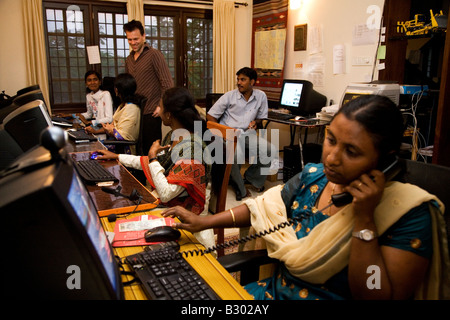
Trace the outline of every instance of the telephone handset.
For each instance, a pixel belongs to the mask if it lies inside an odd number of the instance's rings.
[[[391,156],[385,161],[381,162],[380,169],[384,174],[386,182],[391,180],[400,172],[402,168],[400,164],[397,156]],[[331,198],[332,203],[337,207],[340,207],[344,205],[348,204],[352,202],[353,198],[351,194],[347,192],[343,192],[343,193],[332,195]]]

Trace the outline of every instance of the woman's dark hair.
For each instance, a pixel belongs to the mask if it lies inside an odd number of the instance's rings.
[[[135,104],[139,102],[135,93],[137,88],[137,84],[135,78],[131,74],[123,73],[118,75],[115,79],[114,86],[118,90],[118,95],[121,101],[121,103],[125,103],[130,102]]]
[[[184,128],[191,132],[194,132],[194,121],[201,121],[202,127],[202,132],[206,131],[206,125],[195,106],[195,101],[189,90],[185,88],[181,87],[174,87],[166,90],[162,96],[162,100],[164,108],[164,112],[170,112],[172,116],[176,118],[182,124]]]
[[[349,102],[341,107],[334,117],[342,113],[347,119],[356,121],[364,127],[370,134],[375,146],[379,151],[381,159],[393,152],[398,154],[402,140],[405,127],[402,114],[398,107],[387,97],[378,95],[363,95]]]

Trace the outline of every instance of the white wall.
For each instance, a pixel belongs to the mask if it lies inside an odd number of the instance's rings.
[[[0,0],[0,30],[2,30],[0,52],[0,91],[4,90],[6,94],[13,96],[19,90],[31,84],[26,84],[26,56],[23,20],[22,15],[22,1],[14,0]]]
[[[298,10],[288,10],[288,23],[285,68],[285,78],[302,79],[307,79],[311,80],[309,70],[311,59],[323,56],[324,60],[323,86],[314,86],[316,90],[327,96],[328,100],[333,99],[335,103],[339,102],[346,85],[350,82],[363,82],[371,79],[372,75],[373,63],[369,66],[352,66],[352,57],[368,57],[374,61],[378,43],[367,45],[356,46],[352,45],[353,33],[355,26],[363,24],[373,15],[373,11],[367,13],[368,6],[377,6],[382,15],[384,0],[303,0],[303,4]],[[294,51],[294,26],[307,23],[308,31],[307,51]],[[333,74],[333,46],[344,44],[346,57],[345,64],[345,74]],[[321,53],[311,55],[312,43],[312,33],[313,28],[321,28],[323,37],[323,49]],[[293,67],[298,63],[303,63],[303,71],[298,71]],[[375,70],[374,79],[378,78]]]

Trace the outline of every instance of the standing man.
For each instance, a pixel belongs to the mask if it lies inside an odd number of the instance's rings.
[[[261,137],[256,135],[256,129],[262,126],[262,119],[267,117],[268,111],[268,103],[266,94],[261,90],[253,88],[257,78],[257,74],[255,70],[247,67],[244,67],[237,72],[237,89],[225,93],[213,106],[209,111],[207,115],[207,120],[219,123],[239,130],[240,134],[238,140],[236,153],[230,176],[235,188],[236,198],[237,201],[251,195],[245,186],[246,183],[250,184],[259,192],[264,191],[264,186],[271,164],[272,157],[276,155],[274,148],[271,144]],[[240,172],[241,164],[245,162],[245,154],[249,157],[250,166],[246,171],[243,178]],[[265,160],[261,155],[266,155]]]
[[[161,52],[149,46],[145,39],[144,27],[140,21],[133,20],[124,25],[124,29],[129,45],[132,50],[126,60],[125,71],[133,75],[137,83],[137,88],[136,93],[144,96],[148,99],[144,109],[143,118],[143,151],[145,156],[148,152],[150,147],[154,141],[162,138],[161,125],[161,120],[156,110],[164,91],[169,88],[173,87],[173,80],[167,64],[163,55]]]

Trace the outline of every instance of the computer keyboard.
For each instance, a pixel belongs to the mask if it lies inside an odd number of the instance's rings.
[[[291,119],[295,117],[295,115],[273,111],[268,111],[268,118],[280,120],[287,120]]]
[[[119,180],[110,172],[106,169],[96,160],[77,160],[79,161],[74,161],[74,165],[77,171],[83,180],[87,183],[93,184],[99,182],[113,181],[115,182]]]
[[[83,130],[71,131],[67,131],[68,134],[70,138],[71,138],[77,142],[82,141],[93,141],[97,140],[97,137],[92,134],[87,133],[82,129]]]
[[[168,242],[147,246],[144,251],[126,257],[126,262],[131,266],[139,280],[141,281],[143,289],[149,299],[156,300],[216,300],[220,299],[204,280],[200,276],[187,262],[179,251],[179,243],[172,241]]]

